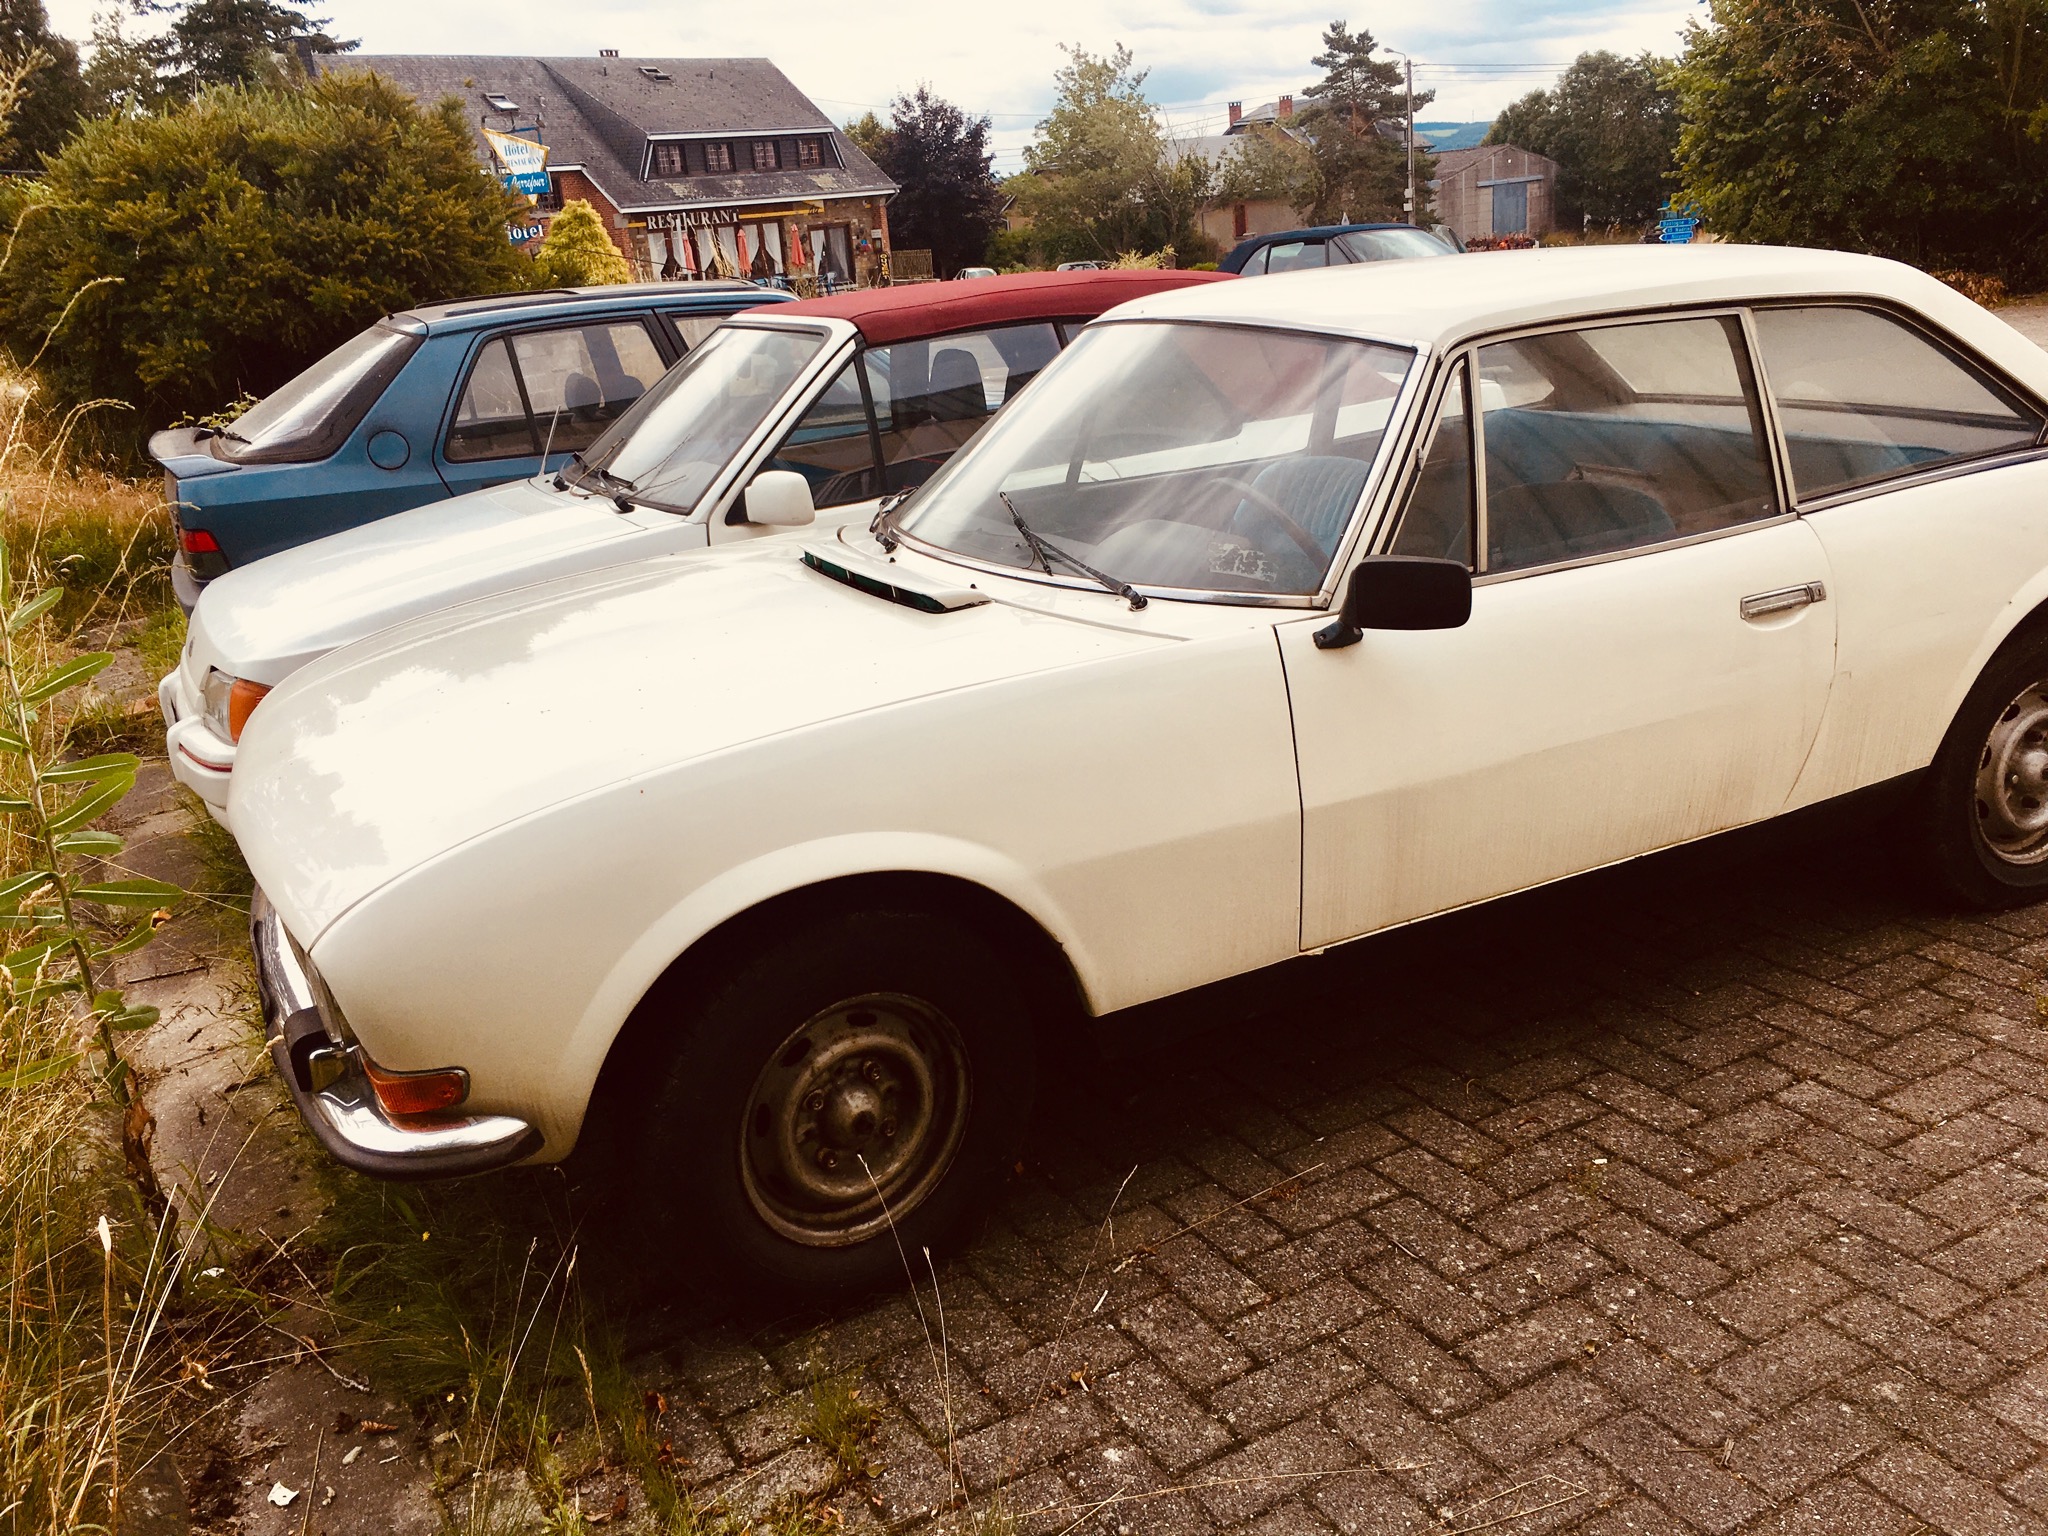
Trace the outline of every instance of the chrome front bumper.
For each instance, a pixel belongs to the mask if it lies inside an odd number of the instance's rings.
[[[507,1166],[533,1154],[543,1142],[538,1130],[521,1119],[501,1115],[392,1117],[381,1108],[363,1069],[360,1048],[330,1032],[302,960],[272,906],[259,888],[251,903],[250,930],[263,1012],[273,1061],[302,1118],[330,1155],[356,1172],[389,1179],[421,1179],[480,1173]]]

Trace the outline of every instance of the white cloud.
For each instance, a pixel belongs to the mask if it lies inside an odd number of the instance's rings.
[[[1153,94],[1183,132],[1216,131],[1230,98],[1253,103],[1307,86],[1318,73],[1307,63],[1335,6],[1324,0],[1032,0],[983,9],[947,0],[900,0],[883,10],[860,5],[811,7],[779,12],[756,6],[676,6],[672,0],[582,0],[574,5],[526,0],[317,0],[305,7],[373,53],[582,54],[613,46],[628,56],[769,56],[829,113],[843,120],[923,83],[968,109],[993,115],[1000,170],[1014,169],[1034,123],[1048,107],[1062,41],[1102,51],[1121,40],[1153,71]],[[1699,0],[1381,0],[1368,15],[1353,13],[1383,43],[1417,56],[1417,85],[1439,93],[1424,117],[1451,120],[1488,118],[1520,93],[1548,83],[1556,68],[1587,48],[1672,53]],[[45,0],[56,27],[83,40],[101,0]]]

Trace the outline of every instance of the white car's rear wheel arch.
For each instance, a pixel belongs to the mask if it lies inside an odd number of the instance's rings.
[[[1993,656],[1963,702],[1929,772],[1923,811],[1927,848],[1936,876],[1952,893],[1977,906],[1997,907],[2048,898],[2048,628],[2030,622]]]

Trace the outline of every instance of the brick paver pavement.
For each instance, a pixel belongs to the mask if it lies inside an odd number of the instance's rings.
[[[763,1331],[700,1325],[658,1341],[644,1368],[664,1384],[676,1452],[743,1505],[822,1484],[830,1462],[800,1438],[807,1381],[855,1371],[881,1414],[872,1459],[887,1469],[845,1504],[849,1526],[969,1529],[993,1501],[1033,1530],[1187,1533],[1654,1532],[2048,1535],[2048,1028],[2048,907],[1979,918],[1940,909],[1893,867],[1884,823],[1853,819],[1820,830],[1747,834],[1368,942],[1260,980],[1246,1004],[1162,1009],[1135,1061],[1062,1082],[1012,1187],[969,1252],[939,1272],[944,1324],[928,1278],[917,1309],[907,1293]],[[949,1497],[948,1444],[970,1508],[929,1522]]]

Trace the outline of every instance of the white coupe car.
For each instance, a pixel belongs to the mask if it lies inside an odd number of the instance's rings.
[[[868,290],[748,312],[745,324],[718,326],[560,474],[519,480],[376,520],[234,569],[207,585],[193,614],[181,664],[158,685],[172,771],[225,824],[240,731],[269,690],[315,656],[409,618],[561,575],[756,538],[795,527],[867,520],[883,495],[919,485],[998,408],[1024,387],[1086,321],[1131,298],[1220,278],[1213,273],[1123,270],[1015,275],[961,290],[935,286]],[[530,450],[526,389],[503,347],[481,351],[445,428],[449,455],[487,463],[510,434]]]
[[[1911,838],[1958,899],[1992,905],[2048,894],[2048,356],[1971,302],[1908,267],[1835,253],[1724,247],[1577,250],[1357,266],[1142,299],[1091,325],[1018,404],[878,526],[560,581],[396,628],[304,668],[258,712],[242,742],[232,821],[263,891],[252,922],[276,1057],[306,1118],[336,1157],[374,1174],[451,1173],[560,1157],[601,1130],[656,1220],[728,1282],[806,1292],[882,1281],[981,1202],[1023,1130],[1044,1030],[1095,1027],[1119,1010],[1401,924],[1886,783],[1912,788]]]

